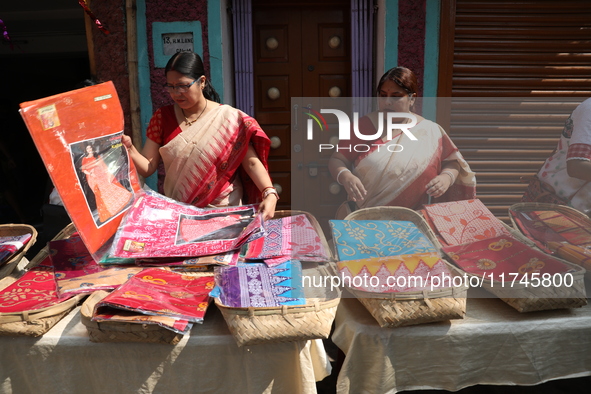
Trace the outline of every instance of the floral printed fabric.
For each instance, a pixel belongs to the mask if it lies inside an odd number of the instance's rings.
[[[444,252],[460,267],[466,272],[491,279],[498,280],[504,275],[504,281],[511,280],[515,277],[519,279],[526,275],[538,272],[540,279],[545,272],[551,274],[568,272],[571,268],[555,258],[534,249],[510,236],[497,237],[461,245],[448,246],[443,248]]]
[[[27,244],[32,237],[32,234],[23,234],[25,235],[11,236],[6,236],[0,237],[0,264],[1,264],[7,261],[22,248],[26,244]]]
[[[449,245],[459,245],[504,235],[510,235],[509,231],[506,229],[500,220],[496,218],[480,200],[474,199],[435,204],[425,206],[425,211],[429,218],[428,223],[434,226],[434,230],[443,242],[442,243]]]
[[[266,265],[273,266],[283,263],[291,259],[303,261],[328,262],[328,254],[324,246],[320,235],[308,219],[305,214],[299,214],[294,216],[272,219],[265,222],[265,229],[266,233],[264,237],[254,240],[249,240],[248,249],[245,255],[245,259],[256,260],[265,260]]]
[[[139,197],[124,219],[116,235],[110,255],[121,258],[187,257],[205,256],[222,253],[239,248],[249,236],[256,238],[263,235],[261,215],[257,215],[253,206],[244,206],[209,209],[202,209],[178,202],[149,190]],[[235,220],[234,215],[238,215],[239,220]],[[225,218],[229,218],[226,223]]]
[[[345,284],[350,283],[356,289],[369,292],[388,293],[420,291],[440,288],[451,287],[452,274],[446,264],[437,253],[427,253],[423,254],[405,255],[390,257],[380,257],[358,260],[338,261],[338,268]]]
[[[105,306],[156,316],[166,316],[171,318],[185,320],[195,323],[202,323],[210,299],[208,294],[214,287],[214,276],[199,276],[187,275],[157,268],[148,268],[132,277],[124,284],[96,304],[93,315],[102,313],[100,308]]]
[[[58,298],[55,286],[54,275],[50,267],[36,267],[29,271],[9,286],[0,291],[0,313],[19,312],[36,310],[56,305],[65,300]],[[45,260],[49,260],[48,256]]]
[[[415,224],[409,221],[377,220],[331,220],[330,224],[333,236],[333,240],[336,246],[339,260],[353,260],[411,254],[438,252],[433,244],[418,228]]]
[[[212,292],[212,296],[218,297],[223,305],[231,307],[273,307],[285,305],[305,305],[302,286],[302,270],[300,262],[296,260],[291,260],[272,268],[262,263],[248,263],[233,267],[222,267],[216,268],[216,290]]]

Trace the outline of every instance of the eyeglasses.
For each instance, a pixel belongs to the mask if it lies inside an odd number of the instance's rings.
[[[190,87],[196,83],[198,79],[195,79],[192,83],[188,84],[174,85],[168,84],[164,84],[164,89],[169,93],[177,92],[178,93],[183,93],[187,92],[190,88]]]

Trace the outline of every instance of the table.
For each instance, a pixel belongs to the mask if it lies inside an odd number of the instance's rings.
[[[356,299],[343,298],[337,311],[332,341],[346,354],[337,379],[337,393],[394,393],[405,390],[440,389],[455,391],[478,384],[501,385],[534,385],[555,379],[591,376],[591,304],[582,308],[535,312],[521,314],[497,298],[480,298],[477,292],[482,289],[470,289],[465,319],[389,329],[380,327],[371,315]]]
[[[175,346],[163,344],[133,343],[90,343],[85,326],[80,321],[79,306],[75,309],[42,337],[0,337],[0,392],[7,393],[231,393],[316,393],[316,382],[331,374],[331,367],[321,340],[263,344],[239,348],[228,330],[222,315],[216,307],[210,306],[202,324],[195,324],[190,334],[184,336],[180,343]]]

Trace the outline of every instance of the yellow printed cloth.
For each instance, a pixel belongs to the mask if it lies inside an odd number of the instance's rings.
[[[340,277],[344,286],[363,291],[381,293],[404,292],[431,290],[438,288],[451,287],[452,273],[444,261],[440,259],[437,253],[424,253],[418,254],[394,256],[342,261],[337,262]]]

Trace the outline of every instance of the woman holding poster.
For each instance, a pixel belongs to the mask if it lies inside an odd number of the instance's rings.
[[[156,171],[160,162],[164,163],[165,175],[163,189],[165,195],[178,201],[199,207],[218,206],[233,206],[260,202],[259,209],[266,220],[273,217],[278,196],[268,173],[267,160],[271,142],[254,118],[231,106],[219,104],[219,96],[205,75],[203,62],[197,54],[190,52],[179,52],[172,56],[165,67],[166,83],[164,87],[175,103],[162,107],[153,114],[147,130],[147,139],[141,153],[133,146],[130,136],[124,136],[123,140],[140,175],[147,177]]]

